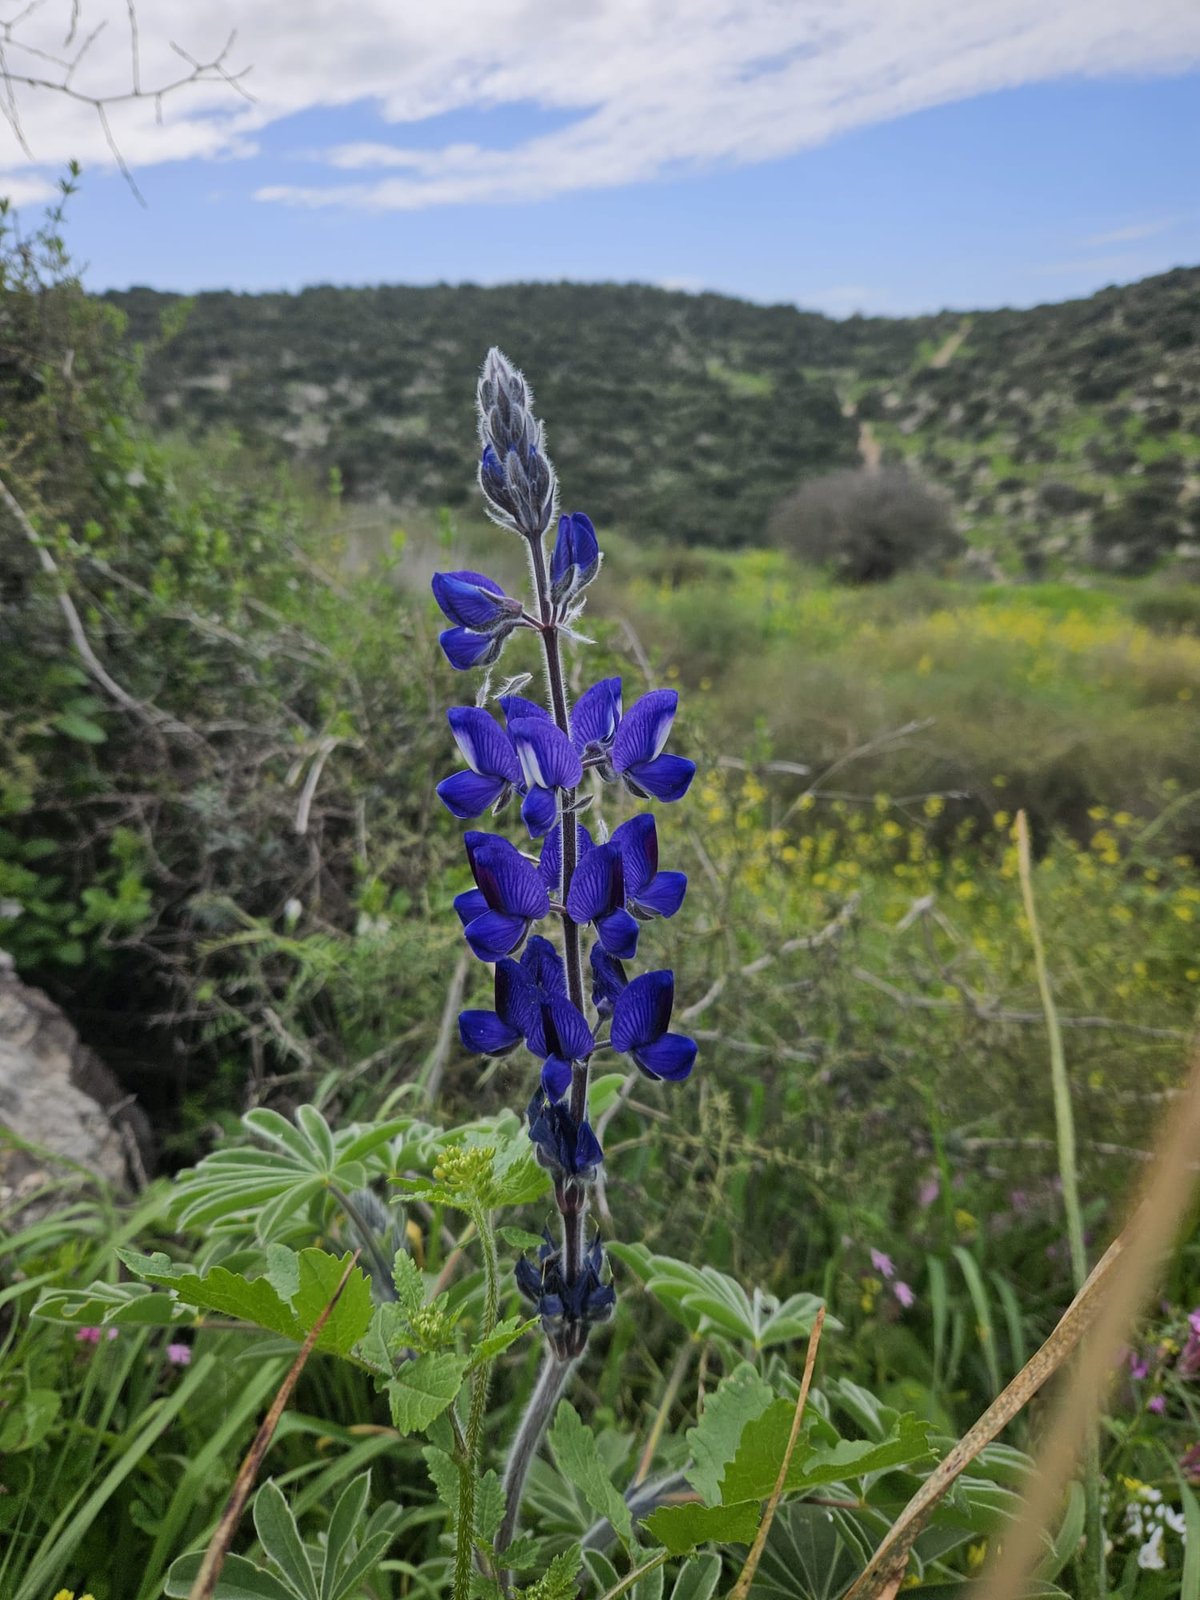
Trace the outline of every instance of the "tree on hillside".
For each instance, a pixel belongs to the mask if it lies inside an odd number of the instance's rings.
[[[811,563],[829,567],[839,580],[854,583],[885,581],[904,569],[940,565],[963,548],[945,501],[910,476],[903,468],[891,467],[878,471],[859,469],[842,470],[806,482],[781,502],[770,517],[770,539]]]

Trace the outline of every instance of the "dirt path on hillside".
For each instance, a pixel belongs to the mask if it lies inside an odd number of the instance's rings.
[[[859,419],[857,448],[864,470],[870,473],[879,472],[882,462],[883,449],[875,435],[869,421]],[[842,406],[842,414],[849,419],[857,418],[857,408],[855,402],[846,399]]]
[[[933,369],[942,369],[947,366],[964,342],[970,330],[971,318],[964,318],[959,328],[948,336],[940,347],[929,359],[928,366]]]

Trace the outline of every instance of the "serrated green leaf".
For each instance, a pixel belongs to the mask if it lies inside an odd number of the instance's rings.
[[[632,1541],[633,1534],[631,1513],[623,1497],[613,1483],[600,1458],[595,1438],[569,1401],[563,1400],[558,1407],[548,1440],[560,1473],[578,1488],[593,1511],[606,1518],[627,1543]]]
[[[735,1456],[746,1424],[762,1416],[775,1399],[773,1391],[749,1362],[743,1362],[724,1378],[707,1400],[699,1423],[686,1434],[693,1461],[686,1474],[687,1479],[709,1505],[719,1503],[721,1478],[726,1466]]]
[[[673,1556],[685,1555],[704,1543],[749,1543],[756,1533],[760,1518],[760,1505],[757,1500],[738,1504],[709,1506],[692,1503],[660,1508],[645,1520],[645,1525],[657,1541],[668,1549]]]
[[[460,1486],[458,1471],[449,1454],[439,1447],[430,1444],[423,1449],[422,1454],[439,1502],[446,1508],[451,1525],[456,1524],[458,1519]]]
[[[471,1370],[500,1354],[527,1333],[539,1325],[539,1318],[527,1319],[512,1317],[499,1322],[490,1335],[476,1344],[471,1351],[470,1362]]]
[[[397,1293],[399,1305],[408,1318],[423,1304],[425,1296],[424,1282],[420,1270],[410,1254],[404,1249],[397,1252],[393,1265],[393,1280]]]
[[[475,1513],[475,1535],[480,1540],[490,1543],[498,1530],[503,1519],[505,1510],[505,1500],[502,1482],[494,1469],[489,1469],[480,1479],[477,1486]]]
[[[783,1489],[788,1493],[825,1483],[851,1480],[869,1473],[929,1461],[933,1456],[928,1441],[928,1425],[909,1414],[899,1417],[890,1435],[884,1440],[842,1440],[814,1445],[812,1435],[814,1427],[827,1436],[829,1426],[816,1420],[807,1423],[796,1442]],[[722,1504],[765,1499],[774,1491],[791,1431],[795,1407],[789,1398],[774,1401],[743,1435],[735,1456],[726,1468],[721,1483]]]
[[[231,1554],[226,1556],[224,1567],[215,1589],[213,1600],[296,1600],[295,1593],[275,1576],[241,1556]],[[174,1600],[187,1600],[204,1559],[204,1552],[193,1552],[179,1558],[172,1564],[164,1583],[164,1594]]]
[[[317,1249],[302,1250],[296,1262],[296,1290],[289,1304],[268,1276],[250,1279],[218,1265],[202,1275],[191,1268],[171,1262],[161,1251],[149,1257],[130,1250],[117,1251],[121,1261],[139,1276],[172,1292],[179,1300],[198,1309],[235,1317],[302,1343],[333,1296],[351,1257],[339,1258]],[[373,1307],[369,1284],[361,1269],[355,1267],[314,1348],[344,1355],[363,1336],[371,1322]],[[273,1257],[274,1277],[292,1279],[285,1270],[282,1255]]]
[[[297,1595],[307,1600],[319,1600],[316,1580],[294,1517],[282,1492],[274,1481],[268,1478],[255,1497],[253,1508],[254,1525],[265,1554],[278,1566]]]
[[[574,1600],[577,1591],[579,1574],[581,1569],[581,1556],[579,1546],[575,1545],[555,1556],[546,1572],[537,1582],[516,1591],[520,1600]]]
[[[467,1368],[468,1358],[451,1352],[419,1355],[404,1364],[387,1386],[390,1399],[393,1425],[403,1433],[420,1433],[452,1403],[457,1395]]]

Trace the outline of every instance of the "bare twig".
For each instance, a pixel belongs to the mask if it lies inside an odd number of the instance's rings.
[[[775,1484],[742,1571],[729,1596],[729,1600],[745,1600],[758,1567],[778,1506],[783,1494],[792,1457],[795,1450],[811,1383],[825,1317],[825,1308],[823,1304],[818,1309],[808,1344],[802,1380],[788,1440]]]
[[[357,1263],[359,1253],[355,1252],[345,1269],[333,1295],[316,1320],[283,1382],[239,1470],[234,1486],[190,1591],[189,1600],[211,1600],[227,1555],[259,1470],[296,1384]]]

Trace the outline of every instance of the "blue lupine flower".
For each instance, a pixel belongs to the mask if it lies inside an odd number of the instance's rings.
[[[470,571],[460,571],[451,573],[435,573],[431,585],[435,600],[450,622],[477,633],[494,634],[502,630],[507,633],[518,624],[523,610],[522,601],[507,595],[495,581],[483,574]]]
[[[622,713],[622,681],[620,677],[600,681],[582,694],[571,711],[570,722],[573,743],[581,758],[597,762],[601,768],[601,776],[611,782],[615,775],[608,760]]]
[[[509,956],[496,962],[494,977],[495,1010],[464,1010],[458,1017],[460,1037],[465,1047],[474,1053],[499,1057],[507,1054],[524,1040],[533,1006],[530,983],[520,964]]]
[[[509,737],[490,714],[481,708],[455,707],[446,712],[452,733],[469,769],[455,774],[439,783],[436,792],[452,814],[461,819],[476,818],[489,808],[499,810],[521,778],[521,766]]]
[[[603,1152],[589,1122],[576,1123],[566,1101],[553,1099],[539,1086],[528,1108],[529,1136],[534,1145],[537,1162],[550,1172],[556,1181],[572,1179],[581,1182],[591,1182],[603,1160]]]
[[[626,893],[623,854],[620,846],[613,841],[595,846],[579,861],[568,892],[566,904],[567,914],[578,924],[593,923],[604,949],[620,959],[631,959],[637,952],[639,925],[625,908]]]
[[[506,1054],[524,1039],[533,1053],[544,1060],[555,1051],[548,1042],[543,1017],[544,1008],[567,997],[567,982],[562,958],[551,942],[539,934],[529,937],[519,961],[506,957],[495,963],[495,1011],[468,1010],[459,1014],[460,1036],[466,1048],[475,1053],[497,1056]],[[570,1022],[556,1029],[555,1039],[570,1032]]]
[[[674,996],[674,974],[667,969],[643,974],[633,979],[615,999],[611,1027],[611,1042],[614,1049],[631,1056],[636,1066],[651,1079],[683,1080],[690,1074],[697,1054],[697,1042],[686,1036],[669,1032]]]
[[[454,907],[461,920],[469,946],[479,959],[490,963],[512,953],[526,938],[532,921],[549,913],[549,896],[535,866],[504,838],[470,830],[464,837],[469,863],[478,888],[455,897]]]
[[[612,765],[631,791],[640,798],[653,797],[665,802],[680,800],[687,791],[697,768],[689,759],[662,753],[679,704],[676,690],[659,689],[642,696],[622,719],[613,740]]]
[[[576,595],[592,581],[599,569],[601,558],[597,537],[591,521],[583,512],[560,516],[550,564],[551,591],[554,601],[561,602]]]
[[[480,441],[483,447],[479,466],[479,483],[494,521],[531,538],[542,536],[552,517],[556,490],[555,472],[544,450],[544,431],[531,412],[532,398],[522,375],[512,366],[498,349],[492,348],[486,359],[477,391]]]
[[[529,1029],[528,1041],[535,1054],[544,1056],[541,1078],[542,1087],[555,1101],[565,1095],[572,1082],[572,1062],[587,1060],[595,1048],[595,1040],[586,1020],[576,1006],[567,997],[555,997],[542,1002],[540,1009],[540,1030]]]
[[[556,897],[560,891],[562,871],[561,838],[561,826],[557,824],[544,837],[538,869],[549,894]],[[576,823],[577,849],[577,864],[594,847],[592,837],[584,824]]]
[[[680,871],[658,871],[658,844],[655,820],[652,813],[640,813],[619,826],[613,833],[612,841],[622,852],[626,904],[635,916],[646,919],[656,916],[670,918],[679,910],[687,888],[687,876]]]
[[[593,978],[592,1000],[598,1016],[602,1019],[612,1017],[616,1001],[628,983],[621,961],[608,953],[598,941],[591,947],[590,962]]]
[[[455,627],[444,631],[439,636],[439,642],[451,666],[460,671],[478,667],[490,667],[500,656],[505,641],[502,633],[497,635],[478,633],[463,627]]]
[[[586,1253],[578,1276],[572,1285],[565,1282],[561,1266],[561,1253],[548,1234],[543,1233],[544,1243],[538,1247],[537,1264],[524,1257],[517,1265],[514,1274],[519,1289],[533,1303],[541,1318],[544,1330],[555,1345],[566,1332],[565,1323],[591,1325],[608,1320],[614,1308],[616,1296],[612,1285],[602,1282],[603,1250],[598,1235]]]
[[[573,789],[582,779],[581,760],[567,737],[549,717],[510,716],[508,723],[508,733],[519,760],[527,791],[521,813],[532,837],[542,837],[553,827],[557,816],[556,789]]]

